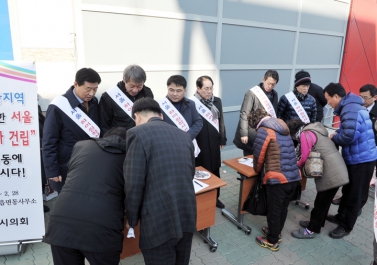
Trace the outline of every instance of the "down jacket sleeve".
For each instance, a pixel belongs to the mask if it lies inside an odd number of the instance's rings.
[[[265,161],[267,149],[268,145],[269,145],[270,139],[267,132],[265,128],[259,128],[257,132],[256,138],[254,143],[253,162],[255,172],[258,173],[262,171],[263,165]]]
[[[332,139],[333,140],[335,144],[342,146],[349,145],[353,140],[357,131],[358,124],[359,123],[358,118],[359,115],[358,112],[346,112],[343,114],[341,114],[341,127],[337,130],[337,134],[334,135]]]

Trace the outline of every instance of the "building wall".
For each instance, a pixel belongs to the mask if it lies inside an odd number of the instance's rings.
[[[195,81],[200,75],[207,74],[215,80],[215,94],[223,99],[228,140],[228,145],[231,145],[238,120],[240,106],[246,91],[261,82],[264,72],[269,69],[275,69],[279,72],[280,80],[276,88],[280,96],[292,90],[295,72],[304,69],[309,71],[315,83],[324,86],[333,81],[338,81],[342,58],[342,52],[347,25],[349,1],[319,0],[266,0],[214,0],[202,1],[168,0],[162,1],[146,0],[142,1],[126,0],[121,2],[105,0],[82,0],[81,7],[83,40],[77,51],[84,56],[78,60],[80,65],[90,65],[100,72],[104,80],[100,89],[104,90],[121,80],[122,71],[126,65],[134,63],[142,65],[147,73],[147,85],[153,89],[156,100],[166,95],[166,79],[173,74],[183,74],[188,80],[187,96],[191,96],[195,91]]]
[[[341,74],[340,81],[347,91],[358,93],[360,87],[366,84],[373,84],[377,86],[377,14],[377,2],[373,0],[353,0],[350,13],[349,25],[347,35]]]
[[[195,91],[195,80],[201,75],[208,75],[213,78],[215,85],[215,95],[220,96],[223,100],[228,138],[228,145],[231,145],[238,120],[240,106],[246,91],[261,82],[264,72],[269,69],[276,69],[281,77],[276,89],[280,96],[292,90],[295,72],[304,69],[309,71],[314,82],[322,86],[332,81],[338,81],[342,59],[342,54],[350,4],[348,0],[205,0],[165,0],[161,1],[149,0],[125,0],[121,1],[109,0],[8,0],[13,46],[14,60],[33,60],[37,63],[38,89],[44,111],[53,97],[62,93],[73,83],[74,72],[81,67],[92,67],[100,73],[103,81],[98,92],[97,97],[121,80],[123,68],[132,63],[140,64],[147,72],[147,85],[152,88],[157,100],[166,95],[166,79],[173,74],[182,74],[188,79],[187,96],[191,96]]]

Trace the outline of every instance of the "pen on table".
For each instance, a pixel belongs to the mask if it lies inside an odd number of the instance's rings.
[[[202,187],[204,187],[196,181],[194,181],[196,184]]]

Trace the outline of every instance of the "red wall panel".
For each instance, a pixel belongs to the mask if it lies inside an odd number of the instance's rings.
[[[360,87],[366,84],[373,84],[377,86],[377,53],[376,49],[377,37],[377,0],[353,0],[351,6],[343,58],[340,81],[347,91],[351,91],[357,94]]]

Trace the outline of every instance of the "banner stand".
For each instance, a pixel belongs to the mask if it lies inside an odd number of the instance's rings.
[[[35,65],[31,62],[0,61],[0,255],[16,254],[25,252],[28,244],[41,242],[45,232],[41,175],[39,124]]]
[[[24,254],[27,249],[27,244],[35,243],[39,243],[42,242],[42,239],[35,239],[33,240],[27,240],[19,242],[6,242],[0,243],[0,255],[6,255],[19,254]]]

